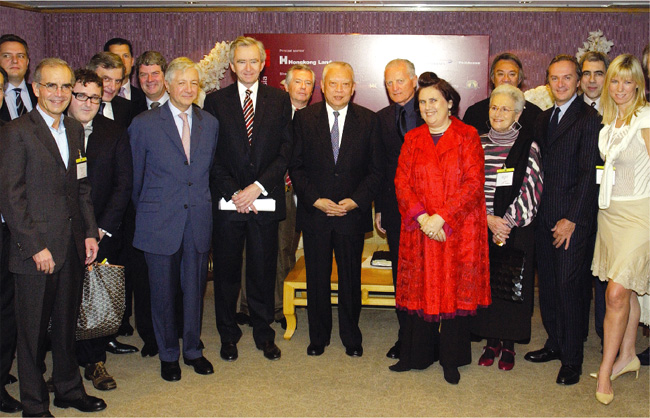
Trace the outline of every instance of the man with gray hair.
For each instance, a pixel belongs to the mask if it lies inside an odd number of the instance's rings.
[[[321,87],[325,100],[296,113],[294,120],[295,147],[290,167],[290,173],[298,198],[297,226],[303,233],[307,282],[308,314],[310,343],[307,349],[307,355],[320,356],[330,342],[332,326],[331,289],[332,256],[335,252],[338,271],[338,305],[340,337],[348,356],[359,357],[363,356],[362,335],[358,323],[361,310],[361,262],[365,233],[373,231],[372,202],[378,192],[384,170],[377,115],[369,109],[350,103],[355,88],[353,68],[346,62],[333,62],[326,65],[323,71]]]
[[[153,325],[161,363],[161,375],[164,380],[177,381],[181,379],[179,360],[180,352],[174,306],[178,288],[182,289],[183,309],[183,362],[193,367],[196,373],[204,375],[213,373],[213,365],[203,356],[200,340],[203,296],[207,278],[207,265],[212,226],[212,205],[209,192],[209,175],[217,144],[219,122],[208,113],[193,105],[200,87],[200,70],[197,64],[185,57],[172,60],[165,74],[165,85],[170,97],[165,105],[142,113],[135,118],[128,131],[133,155],[133,189],[132,200],[137,214],[133,246],[144,252],[149,271]]]

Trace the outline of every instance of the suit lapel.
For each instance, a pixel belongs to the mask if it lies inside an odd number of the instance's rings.
[[[354,145],[355,139],[361,137],[360,133],[357,131],[359,124],[356,117],[352,103],[349,103],[345,121],[343,125],[343,134],[341,138],[339,156],[337,162],[338,165],[343,159],[346,159],[348,154],[353,155],[350,151]]]
[[[200,142],[202,138],[203,122],[203,117],[199,111],[199,109],[192,106],[193,115],[191,132],[190,145],[190,156],[194,155],[199,146]]]
[[[185,152],[183,147],[181,138],[178,132],[177,125],[173,119],[173,115],[169,107],[170,103],[168,99],[165,105],[163,105],[160,112],[160,116],[162,121],[163,130],[173,144],[174,143],[181,153],[185,156]]]
[[[65,116],[63,122],[66,128],[66,137],[68,146],[69,154],[67,169],[67,171],[76,167],[76,159],[82,157],[82,150],[76,146],[80,144],[75,144],[73,141],[73,131],[72,129],[73,119]]]
[[[34,135],[45,147],[52,155],[59,164],[65,169],[65,165],[61,157],[60,151],[52,134],[44,119],[41,116],[35,107],[28,115],[34,125]]]
[[[331,142],[331,136],[328,117],[327,110],[325,105],[325,101],[321,101],[321,110],[317,114],[316,120],[314,122],[317,128],[317,132],[321,133],[320,140],[322,144],[323,153],[327,155],[332,165],[335,165]],[[341,155],[339,151],[339,156]]]
[[[254,147],[258,138],[258,133],[260,130],[261,121],[265,120],[264,119],[264,114],[266,109],[267,91],[260,82],[258,85],[258,91],[254,111],[252,138],[251,144]],[[243,118],[243,108],[242,110],[242,120]]]

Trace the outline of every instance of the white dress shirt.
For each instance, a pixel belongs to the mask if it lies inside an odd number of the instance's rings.
[[[14,88],[21,88],[21,98],[27,112],[30,112],[33,108],[33,107],[29,93],[28,88],[32,88],[32,85],[27,86],[24,78],[21,83],[17,87],[8,82],[5,94],[5,101],[7,105],[11,119],[15,119],[18,117],[16,105],[16,93],[14,92]]]
[[[67,138],[66,131],[63,120],[65,116],[61,115],[58,127],[56,130],[53,126],[55,119],[50,116],[43,111],[42,110],[39,105],[36,106],[38,111],[45,121],[56,143],[60,153],[60,155],[65,165],[66,169],[68,168],[68,163],[70,152]],[[77,151],[81,152],[80,150]]]

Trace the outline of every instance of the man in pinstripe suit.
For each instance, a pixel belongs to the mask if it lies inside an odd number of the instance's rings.
[[[526,354],[525,359],[534,362],[544,362],[560,359],[562,364],[556,383],[566,385],[578,383],[582,371],[583,347],[584,312],[588,307],[584,297],[588,274],[593,254],[592,242],[596,225],[598,187],[596,183],[596,167],[600,162],[598,147],[598,135],[600,128],[600,117],[597,111],[578,98],[576,93],[582,71],[574,56],[558,55],[551,62],[547,70],[547,79],[556,100],[554,107],[544,112],[537,118],[535,126],[536,139],[541,149],[544,174],[544,192],[538,213],[539,221],[536,234],[540,306],[543,323],[549,336],[543,348]]]

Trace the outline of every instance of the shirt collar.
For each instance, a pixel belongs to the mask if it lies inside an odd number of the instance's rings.
[[[168,104],[172,114],[175,119],[174,120],[179,117],[180,113],[186,113],[188,116],[188,120],[191,120],[192,116],[192,108],[191,104],[190,106],[187,110],[183,112],[179,109],[174,106],[170,100]]]
[[[249,88],[245,86],[238,80],[237,82],[238,86],[238,90],[240,97],[244,98],[246,94],[246,89],[251,90],[251,96],[256,96],[259,86],[259,80],[258,80]]]
[[[345,107],[339,110],[338,109],[339,115],[339,120],[341,120],[341,118],[345,119],[349,105],[349,102]],[[325,101],[328,114],[328,116],[329,118],[329,115],[333,115],[333,113],[335,110],[326,102]]]
[[[23,91],[29,92],[27,90],[27,85],[25,80],[23,77],[23,79],[19,85],[17,86],[12,85],[14,84],[8,83],[8,90],[12,90],[15,88],[21,88],[21,95]]]
[[[570,100],[563,104],[564,105],[559,106],[560,110],[560,117],[561,117],[565,114],[567,110],[571,105],[576,98],[577,98],[577,94],[575,92],[574,94]],[[556,104],[555,107],[558,107]]]
[[[37,104],[36,108],[45,121],[47,125],[50,129],[54,130],[53,125],[55,121],[55,119],[46,113],[42,110],[39,104]],[[60,133],[65,131],[64,122],[64,117],[62,113],[60,117],[60,122],[58,127],[59,128],[55,130]]]
[[[166,102],[169,100],[169,95],[167,91],[164,91],[163,95],[157,100],[156,100],[160,105],[161,106]],[[150,109],[151,105],[154,101],[155,100],[150,100],[148,96],[147,98],[145,95],[147,105],[147,109]]]

